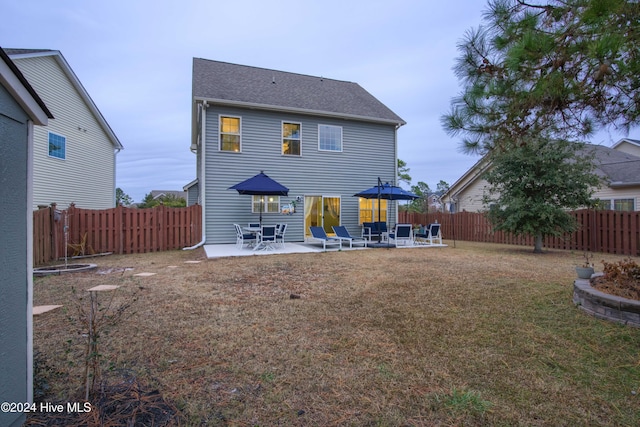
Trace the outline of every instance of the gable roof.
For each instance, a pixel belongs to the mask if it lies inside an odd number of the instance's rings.
[[[399,126],[406,124],[401,118],[360,86],[355,83],[274,70],[210,60],[193,58],[193,94],[194,100],[245,107],[311,114],[392,124]]]
[[[172,196],[176,198],[181,198],[186,199],[187,194],[186,191],[172,190],[152,190],[151,195],[153,199],[157,199],[163,197]]]
[[[593,151],[595,167],[594,173],[606,179],[608,187],[615,188],[640,185],[640,157],[617,150],[612,147],[608,147],[600,145],[585,144],[585,151]],[[467,187],[473,182],[480,178],[482,174],[491,164],[486,162],[487,156],[485,155],[468,170],[442,195],[451,197],[458,193]],[[469,180],[459,188],[456,188],[466,180]]]
[[[124,148],[115,134],[71,68],[59,50],[40,49],[16,49],[10,48],[4,50],[12,60],[18,60],[22,58],[30,58],[46,56],[52,56],[63,71],[76,90],[80,95],[87,106],[107,135],[115,149],[121,150]]]
[[[610,147],[614,149],[626,142],[627,143],[629,143],[633,145],[640,146],[640,140],[632,139],[628,138],[625,138],[621,139],[614,144]]]
[[[0,64],[0,84],[12,95],[35,124],[40,125],[47,125],[47,120],[54,117],[21,72],[9,57],[4,50],[0,47],[0,58],[2,61]]]

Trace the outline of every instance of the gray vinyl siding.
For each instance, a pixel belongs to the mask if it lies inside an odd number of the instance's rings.
[[[0,218],[0,233],[3,243],[0,247],[0,258],[2,262],[2,276],[0,280],[0,339],[0,402],[26,402],[29,396],[27,380],[28,376],[28,366],[31,362],[28,358],[28,275],[30,271],[27,255],[28,245],[27,211],[31,208],[27,206],[28,164],[28,117],[9,93],[0,84],[0,174]],[[23,414],[0,411],[0,426],[20,426],[25,418]]]
[[[262,172],[289,188],[289,197],[281,197],[281,204],[306,196],[339,196],[341,200],[341,224],[346,226],[354,234],[359,234],[361,228],[358,221],[358,198],[353,194],[376,185],[379,176],[383,182],[395,183],[396,163],[396,129],[393,125],[292,114],[286,114],[257,110],[247,110],[213,105],[206,110],[206,145],[205,228],[207,244],[235,242],[233,223],[245,224],[258,219],[258,214],[251,214],[251,195],[240,195],[228,187]],[[219,152],[218,147],[218,134],[219,118],[220,114],[241,117],[241,152]],[[263,213],[263,224],[288,223],[286,241],[304,241],[304,203],[297,203],[296,214],[290,215]],[[318,151],[318,124],[342,126],[343,152]],[[301,156],[282,155],[282,121],[301,122]],[[390,213],[391,221],[395,216],[395,203]]]
[[[30,58],[20,58],[13,60],[42,99],[43,99],[55,118],[49,121],[48,127],[35,127],[34,138],[33,207],[57,203],[59,208],[66,209],[71,202],[80,208],[93,209],[107,209],[115,206],[115,153],[113,144],[104,130],[53,56],[42,56]],[[64,136],[66,140],[66,159],[55,158],[48,156],[48,136],[49,132]]]

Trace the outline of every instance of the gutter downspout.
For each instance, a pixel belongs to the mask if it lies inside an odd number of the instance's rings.
[[[206,109],[208,105],[206,101],[203,101],[201,108],[201,127],[200,142],[201,150],[200,175],[198,178],[198,185],[200,193],[200,199],[202,214],[202,238],[200,242],[193,246],[183,248],[183,250],[193,250],[205,244],[206,238],[206,223],[205,219],[206,195],[205,173],[206,145],[205,131],[206,125]]]

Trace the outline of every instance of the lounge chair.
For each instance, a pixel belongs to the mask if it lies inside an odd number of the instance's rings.
[[[365,248],[368,242],[365,238],[359,237],[352,237],[345,226],[332,226],[333,230],[335,233],[337,238],[344,240],[349,242],[349,247],[352,248],[354,244],[362,244]]]
[[[435,245],[437,240],[441,246],[442,245],[441,224],[434,223],[428,225],[425,230],[425,234],[416,234],[416,243],[424,245]]]
[[[342,239],[335,237],[328,237],[323,227],[317,226],[310,226],[309,228],[312,235],[312,240],[322,241],[323,245],[323,249],[326,250],[326,245],[333,245],[338,244],[340,249],[342,249]]]
[[[393,233],[388,233],[389,241],[394,241],[396,247],[400,246],[401,244],[405,246],[413,246],[414,242],[413,236],[412,225],[410,224],[397,224]]]

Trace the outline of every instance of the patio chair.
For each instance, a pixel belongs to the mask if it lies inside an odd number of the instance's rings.
[[[321,241],[323,245],[323,249],[326,250],[326,245],[333,245],[338,244],[340,249],[342,249],[342,240],[336,237],[328,237],[323,227],[317,226],[310,226],[309,228],[312,235],[312,240],[317,240]]]
[[[248,223],[248,227],[251,228],[260,228],[261,226],[261,224],[259,223],[250,223],[252,222]]]
[[[344,240],[349,242],[349,247],[352,248],[354,244],[361,244],[366,248],[368,243],[367,239],[360,237],[352,237],[345,226],[332,226],[332,228],[335,233],[337,238]]]
[[[252,233],[244,233],[241,226],[238,224],[233,224],[236,230],[236,245],[240,250],[244,245],[246,243],[251,245],[256,243],[257,239],[256,235]]]
[[[413,236],[412,225],[410,224],[397,224],[393,233],[388,234],[389,239],[390,243],[393,239],[396,247],[400,246],[402,244],[406,246],[413,246],[414,242]]]
[[[281,245],[283,249],[285,247],[285,243],[284,239],[286,230],[287,228],[287,224],[285,223],[281,223],[283,224],[276,224],[276,244],[278,241],[282,244]]]
[[[441,225],[437,223],[434,223],[427,226],[424,233],[420,233],[416,234],[416,243],[423,245],[431,245],[438,244],[442,245]]]
[[[259,249],[264,250],[273,250],[276,248],[273,246],[276,242],[276,226],[263,226],[259,236],[257,245],[254,247],[254,251]]]

